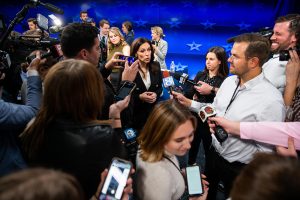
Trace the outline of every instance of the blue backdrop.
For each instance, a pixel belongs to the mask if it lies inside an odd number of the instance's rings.
[[[295,0],[277,0],[273,1],[259,0],[253,0],[243,1],[235,0],[231,1],[227,0],[179,1],[128,1],[124,0],[80,1],[76,0],[66,1],[43,0],[43,2],[54,4],[64,10],[64,15],[55,15],[62,19],[64,24],[76,21],[79,21],[79,14],[81,10],[87,10],[90,17],[94,18],[97,24],[102,19],[108,19],[112,26],[121,27],[121,23],[126,20],[133,22],[136,37],[144,37],[151,38],[150,27],[157,25],[162,27],[166,36],[165,40],[169,43],[169,48],[166,60],[168,67],[173,59],[178,70],[187,70],[191,78],[200,70],[202,70],[205,64],[205,54],[210,47],[218,45],[224,47],[229,52],[232,46],[225,42],[230,37],[246,32],[255,32],[264,27],[273,27],[275,19],[279,16],[291,13],[299,13],[299,3]],[[16,14],[30,0],[9,0],[11,1],[1,2],[0,11],[7,25],[14,18]],[[27,24],[26,20],[31,17],[36,17],[37,12],[47,16],[52,13],[42,6],[31,9],[23,21],[15,27],[15,30],[21,32],[27,30]]]

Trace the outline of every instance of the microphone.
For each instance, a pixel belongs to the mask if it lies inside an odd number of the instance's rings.
[[[33,6],[41,5],[48,9],[49,10],[54,13],[60,14],[64,14],[64,11],[61,9],[49,3],[44,3],[38,0],[31,0],[29,1],[35,5]]]
[[[163,72],[163,83],[164,87],[169,89],[170,94],[172,93],[173,87],[174,85],[175,87],[175,84],[172,75],[171,77],[169,71],[166,70],[161,72]]]
[[[198,114],[203,123],[204,122],[208,119],[208,117],[212,117],[216,116],[216,111],[214,107],[210,104],[206,104],[205,106],[201,107],[199,112]],[[216,125],[215,132],[215,136],[216,138],[219,142],[220,143],[224,142],[228,137],[228,133],[220,126],[215,124]]]
[[[175,79],[179,81],[179,83],[183,84],[188,83],[193,85],[194,86],[201,86],[201,84],[198,84],[193,81],[188,79],[188,74],[184,73],[180,74],[181,73],[171,72],[170,73]]]

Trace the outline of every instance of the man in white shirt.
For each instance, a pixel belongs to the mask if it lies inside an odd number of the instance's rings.
[[[276,88],[280,90],[283,95],[286,82],[285,72],[285,68],[288,61],[279,61],[279,52],[282,50],[286,50],[290,48],[295,48],[297,40],[296,36],[297,30],[300,25],[300,15],[296,14],[289,14],[287,15],[278,17],[275,23],[273,30],[273,34],[270,39],[271,41],[271,51],[273,55],[263,66],[263,71],[265,76]]]
[[[250,34],[248,33],[231,38],[228,42],[234,42],[228,62],[230,63],[230,72],[235,75],[228,77],[222,84],[217,93],[213,103],[218,116],[223,116],[228,119],[236,121],[283,121],[285,116],[285,109],[281,93],[265,78],[262,72],[262,65],[267,60],[269,53],[269,43],[267,39],[257,34]],[[206,165],[206,173],[210,186],[208,199],[216,199],[217,186],[220,180],[224,183],[225,195],[228,198],[233,181],[243,167],[251,161],[253,156],[257,152],[264,151],[271,152],[272,150],[269,146],[253,141],[240,139],[231,135],[224,142],[220,143],[212,133],[212,146],[208,162]],[[195,111],[199,111],[205,104],[186,99],[183,95],[173,92],[174,97],[181,103],[189,107]],[[194,89],[200,89],[196,85]]]

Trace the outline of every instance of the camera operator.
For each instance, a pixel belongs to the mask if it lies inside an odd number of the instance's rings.
[[[0,140],[0,176],[2,176],[16,170],[21,169],[26,167],[26,164],[21,154],[18,143],[18,135],[22,132],[26,125],[36,114],[39,108],[41,103],[42,87],[41,80],[38,73],[38,68],[41,63],[40,58],[40,54],[41,53],[37,52],[37,58],[32,61],[28,68],[28,99],[26,105],[19,105],[5,102],[0,99]],[[5,74],[0,71],[0,75],[1,79],[5,77]],[[2,85],[0,85],[0,95],[2,91]]]
[[[289,14],[287,15],[278,17],[275,23],[273,30],[273,34],[270,39],[271,41],[271,52],[273,53],[273,57],[268,60],[263,66],[263,71],[266,78],[278,89],[283,93],[286,83],[285,70],[288,59],[281,61],[280,58],[280,53],[283,50],[287,50],[291,48],[295,48],[297,43],[296,35],[300,35],[299,30],[296,28],[300,26],[300,14]]]
[[[34,18],[29,18],[27,21],[29,30],[26,31],[21,35],[25,36],[29,36],[27,37],[22,37],[23,39],[28,40],[36,40],[36,41],[40,39],[42,35],[42,33],[44,38],[48,38],[49,37],[49,33],[45,31],[43,31],[40,29],[39,29],[37,20]]]
[[[88,23],[92,25],[92,26],[96,26],[95,22],[94,21],[92,17],[91,19],[88,15],[87,11],[81,11],[80,13],[80,17],[81,23]]]

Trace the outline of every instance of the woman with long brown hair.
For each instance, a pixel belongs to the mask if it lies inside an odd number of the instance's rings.
[[[89,198],[95,192],[100,178],[99,173],[108,167],[113,156],[126,157],[126,153],[119,137],[121,130],[120,112],[128,105],[129,97],[110,106],[109,118],[112,118],[112,127],[97,120],[100,115],[104,100],[104,85],[102,77],[96,67],[87,61],[70,59],[58,63],[49,70],[44,81],[44,94],[41,108],[35,119],[21,135],[21,139],[24,151],[30,164],[49,167],[62,170],[72,174],[77,178],[83,187],[85,193]]]

